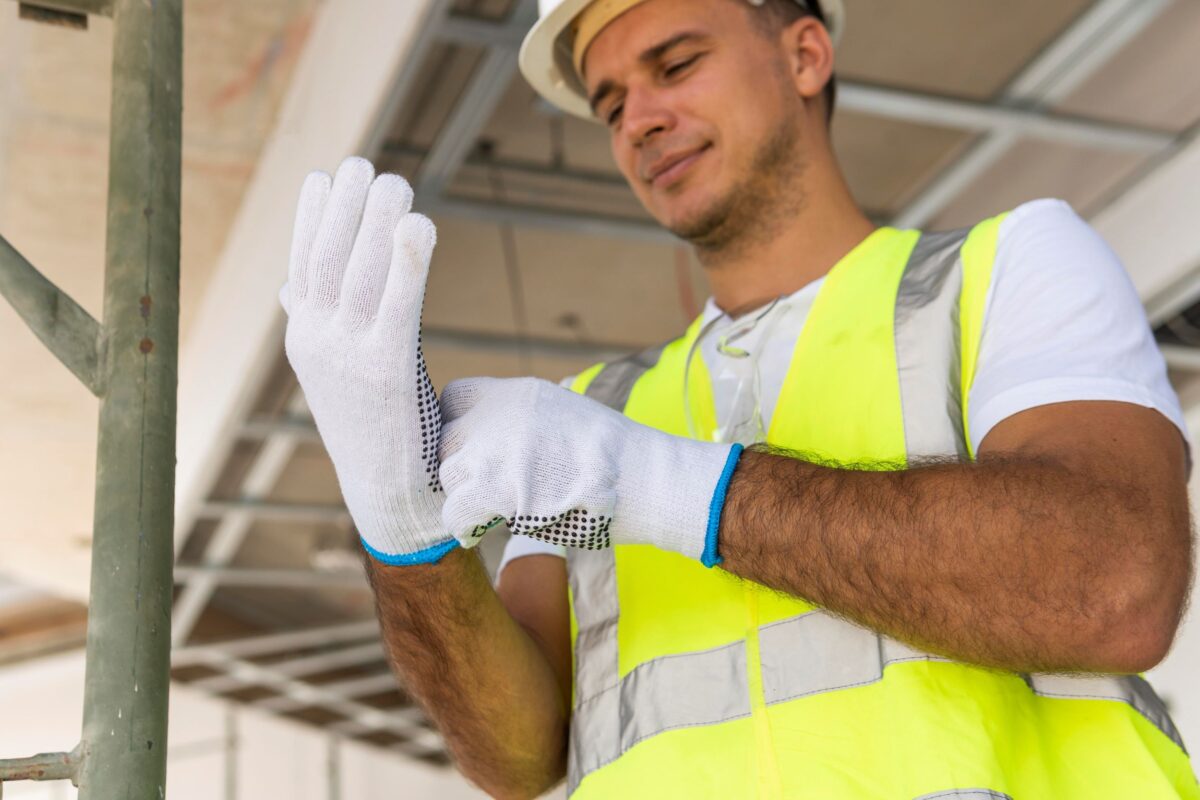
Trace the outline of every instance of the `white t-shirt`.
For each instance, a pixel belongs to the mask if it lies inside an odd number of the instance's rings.
[[[1176,425],[1191,446],[1179,402],[1167,378],[1166,369],[1136,291],[1116,256],[1099,235],[1062,200],[1042,199],[1019,206],[1001,224],[992,284],[988,295],[975,379],[969,395],[968,426],[974,450],[1000,421],[1030,408],[1065,401],[1121,401],[1155,409]],[[760,413],[765,427],[769,422],[799,335],[823,279],[813,282],[782,301],[782,305],[745,335],[730,342],[752,353],[759,344]],[[701,353],[711,375],[718,426],[724,424],[737,401],[733,396],[751,362],[717,353],[717,336],[708,336]],[[536,553],[565,557],[565,548],[524,536],[514,536],[508,542],[499,569],[515,558]],[[704,313],[704,323],[713,322],[715,332],[732,323],[709,298]]]

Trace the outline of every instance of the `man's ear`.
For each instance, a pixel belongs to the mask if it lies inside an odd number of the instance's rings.
[[[784,28],[780,35],[789,70],[789,76],[798,94],[806,100],[812,100],[821,96],[827,83],[832,78],[834,63],[834,46],[825,26],[813,16],[803,16]]]

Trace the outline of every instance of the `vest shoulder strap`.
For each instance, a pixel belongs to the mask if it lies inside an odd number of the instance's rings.
[[[667,342],[641,351],[612,362],[595,365],[581,373],[572,384],[572,390],[585,395],[602,403],[617,411],[623,411],[634,386],[638,379],[657,364],[663,352],[672,342]]]

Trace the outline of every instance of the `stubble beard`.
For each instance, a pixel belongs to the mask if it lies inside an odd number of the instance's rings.
[[[699,212],[668,227],[677,236],[693,245],[702,264],[713,266],[732,260],[751,245],[772,239],[780,227],[796,217],[806,204],[807,198],[801,179],[808,165],[796,135],[796,127],[782,121],[775,133],[758,149],[744,177],[720,197]]]

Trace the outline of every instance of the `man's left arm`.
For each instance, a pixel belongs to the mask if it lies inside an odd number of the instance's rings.
[[[805,599],[860,624],[929,651],[971,663],[1008,670],[1131,673],[1147,670],[1166,655],[1182,615],[1191,581],[1192,541],[1186,486],[1185,452],[1178,429],[1156,410],[1121,402],[1065,402],[1026,410],[995,425],[981,444],[976,463],[932,463],[898,471],[856,471],[822,466],[791,455],[753,449],[744,453],[729,485],[720,524],[719,545],[723,569],[741,577]]]

